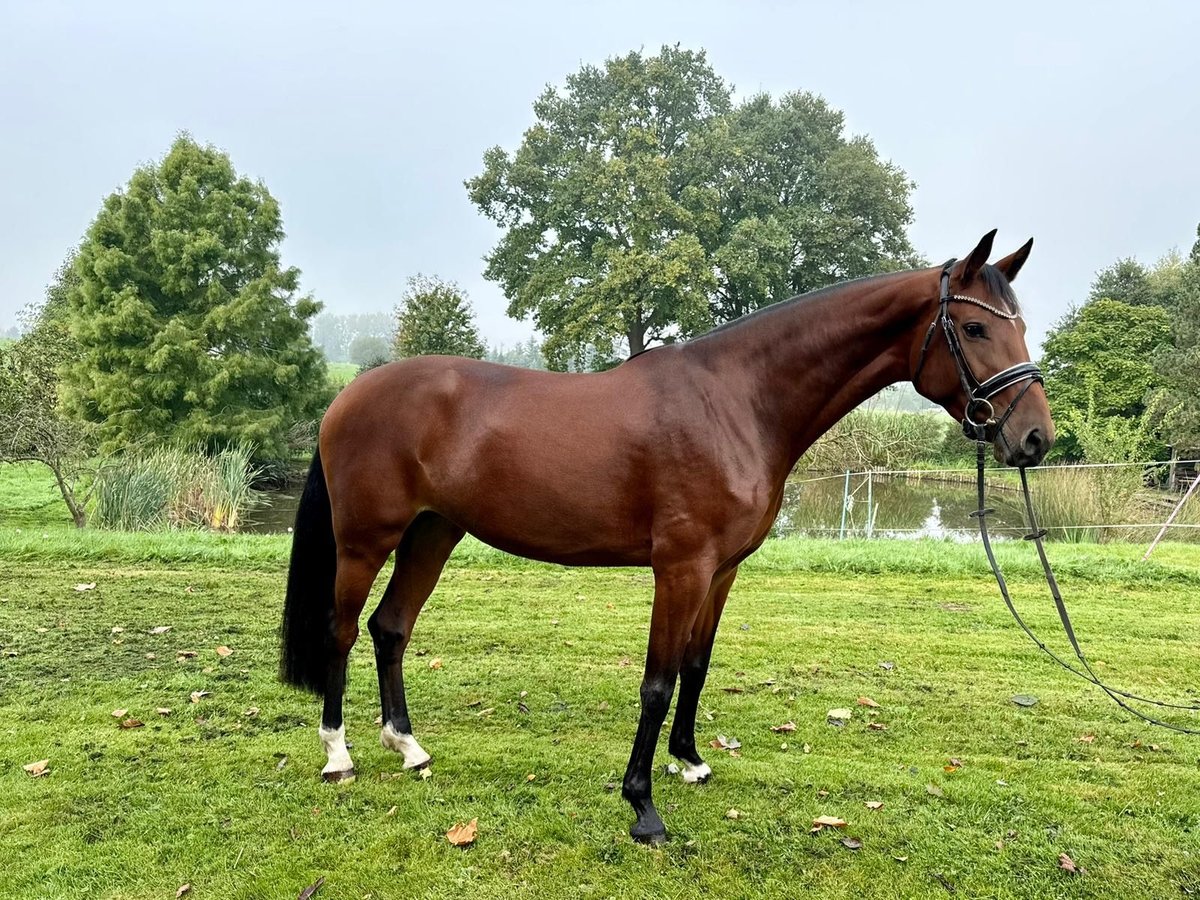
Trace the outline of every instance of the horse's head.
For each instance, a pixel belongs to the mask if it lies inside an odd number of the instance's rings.
[[[1032,239],[1012,254],[991,265],[987,263],[995,234],[995,230],[985,235],[965,260],[948,262],[941,270],[929,328],[921,330],[912,352],[913,382],[921,394],[942,406],[963,425],[965,433],[973,439],[992,442],[996,459],[1012,466],[1033,466],[1039,464],[1054,442],[1055,431],[1037,367],[1032,364],[1025,340],[1026,326],[1010,285],[1027,259],[1033,243]]]

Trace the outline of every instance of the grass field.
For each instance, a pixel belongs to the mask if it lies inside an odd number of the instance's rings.
[[[673,840],[660,850],[634,845],[625,832],[633,817],[617,790],[635,728],[651,586],[648,571],[563,569],[519,560],[464,542],[418,625],[409,659],[409,697],[417,736],[434,757],[430,779],[400,771],[400,760],[377,744],[378,699],[368,641],[355,648],[346,722],[360,778],[353,785],[327,786],[319,780],[318,701],[278,684],[276,638],[288,544],[285,537],[75,532],[46,520],[18,488],[1,480],[0,535],[0,897],[170,898],[185,883],[195,898],[292,898],[320,876],[327,879],[316,898],[465,897],[1173,897],[1200,890],[1200,739],[1138,724],[1096,690],[1053,667],[1009,621],[977,547],[929,543],[777,541],[744,566],[721,627],[699,720],[703,745],[722,734],[741,741],[740,756],[705,750],[716,775],[708,785],[687,786],[667,773],[664,734],[653,786]],[[1052,546],[1081,638],[1116,684],[1178,699],[1200,678],[1194,599],[1200,586],[1200,551],[1180,545],[1161,546],[1150,564],[1139,563],[1140,547]],[[1029,547],[1008,545],[999,553],[1032,623],[1062,646]],[[458,850],[443,837],[452,825],[475,818],[480,830],[474,846]],[[826,813],[849,821],[845,832],[809,834],[813,818]],[[835,706],[854,710],[843,729],[825,723]],[[49,758],[49,775],[32,779],[21,766]],[[1063,852],[1088,871],[1073,876],[1058,866]],[[1032,709],[1012,704],[1015,693],[1040,698]],[[861,839],[860,851],[843,847],[842,836]]]

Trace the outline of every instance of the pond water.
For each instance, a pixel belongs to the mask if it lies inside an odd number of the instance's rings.
[[[845,520],[845,535],[854,537],[929,538],[969,541],[977,539],[977,525],[968,515],[976,508],[974,483],[875,475],[869,477],[856,475],[851,477]],[[846,487],[844,475],[822,476],[804,472],[790,478],[785,488],[785,499],[773,533],[780,536],[838,537],[842,530],[842,510]],[[260,533],[284,533],[292,526],[302,486],[295,485],[288,489],[264,494],[263,503],[248,515],[246,531]],[[1018,494],[1011,489],[990,486],[988,504],[997,510],[989,519],[989,529],[1001,539],[1022,529]]]

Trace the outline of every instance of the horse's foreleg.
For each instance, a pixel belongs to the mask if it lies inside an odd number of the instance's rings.
[[[330,637],[330,654],[319,737],[327,754],[327,762],[322,771],[325,781],[336,782],[353,780],[355,772],[346,742],[342,708],[349,653],[359,633],[358,620],[374,580],[387,556],[388,550],[372,553],[346,553],[339,549],[335,586],[335,605]]]
[[[651,799],[651,773],[657,741],[668,710],[686,645],[698,612],[707,596],[711,584],[712,570],[693,564],[655,567],[655,592],[645,673],[641,688],[641,716],[630,759],[624,778],[622,794],[634,809],[637,819],[630,832],[632,837],[639,842],[656,843],[666,840],[666,829]]]
[[[708,671],[715,635],[723,608],[737,572],[736,567],[714,579],[709,595],[695,622],[683,656],[679,679],[680,684],[674,720],[669,739],[669,752],[683,763],[682,777],[686,783],[702,783],[712,775],[711,770],[697,752],[695,737],[696,718],[698,702]]]
[[[394,573],[381,602],[367,622],[374,643],[384,724],[380,736],[383,747],[403,754],[405,769],[425,767],[431,758],[413,736],[406,703],[402,666],[403,655],[410,641],[413,626],[425,602],[434,589],[449,556],[464,534],[463,530],[436,514],[427,512],[419,516],[407,529],[397,551]]]

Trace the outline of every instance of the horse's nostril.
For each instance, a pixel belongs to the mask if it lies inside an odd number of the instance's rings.
[[[1026,436],[1024,442],[1024,448],[1028,454],[1034,455],[1038,454],[1043,448],[1045,442],[1042,433],[1039,428],[1034,428]]]

